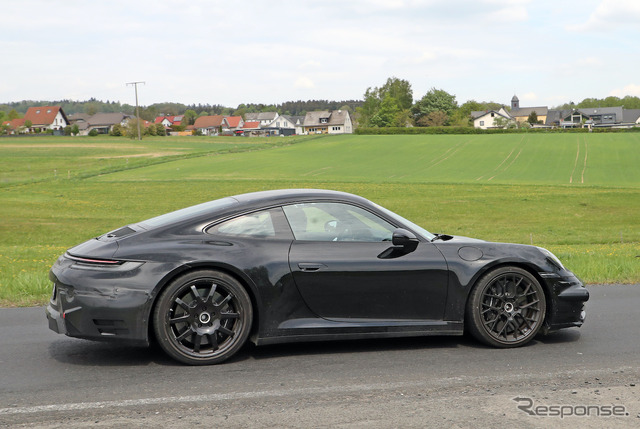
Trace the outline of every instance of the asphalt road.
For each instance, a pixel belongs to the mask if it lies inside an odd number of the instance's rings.
[[[134,348],[67,338],[48,330],[43,308],[0,309],[0,426],[23,427],[147,427],[223,425],[230,427],[466,427],[504,425],[519,427],[640,427],[640,329],[637,315],[640,307],[640,285],[591,286],[585,325],[580,329],[569,329],[536,339],[531,345],[510,351],[483,347],[467,337],[439,337],[280,345],[257,348],[249,345],[229,363],[207,367],[186,367],[173,362],[157,349]]]

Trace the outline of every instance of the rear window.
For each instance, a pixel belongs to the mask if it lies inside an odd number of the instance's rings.
[[[167,225],[171,223],[177,222],[208,213],[214,213],[219,210],[223,209],[237,203],[237,200],[228,197],[189,207],[165,214],[140,222],[144,227],[154,228]]]

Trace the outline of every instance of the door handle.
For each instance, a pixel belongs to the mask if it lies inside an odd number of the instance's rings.
[[[297,264],[301,271],[306,272],[313,272],[321,270],[322,268],[326,268],[326,265],[325,265],[321,263],[299,263]]]

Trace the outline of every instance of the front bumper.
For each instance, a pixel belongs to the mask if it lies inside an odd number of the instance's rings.
[[[569,272],[567,275],[549,274],[541,274],[547,285],[551,295],[545,327],[547,332],[569,327],[580,327],[584,323],[586,315],[585,304],[589,298],[589,293],[582,283],[576,276]]]

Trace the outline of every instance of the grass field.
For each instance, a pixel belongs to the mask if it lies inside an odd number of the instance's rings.
[[[349,136],[252,139],[195,137],[175,138],[150,138],[140,141],[115,138],[40,138],[0,139],[0,306],[44,304],[51,292],[46,273],[56,257],[69,247],[114,228],[172,210],[227,195],[258,190],[295,187],[336,189],[360,194],[404,215],[430,230],[486,239],[540,245],[552,250],[587,283],[640,282],[640,167],[640,133],[620,134],[540,134],[428,136]]]

